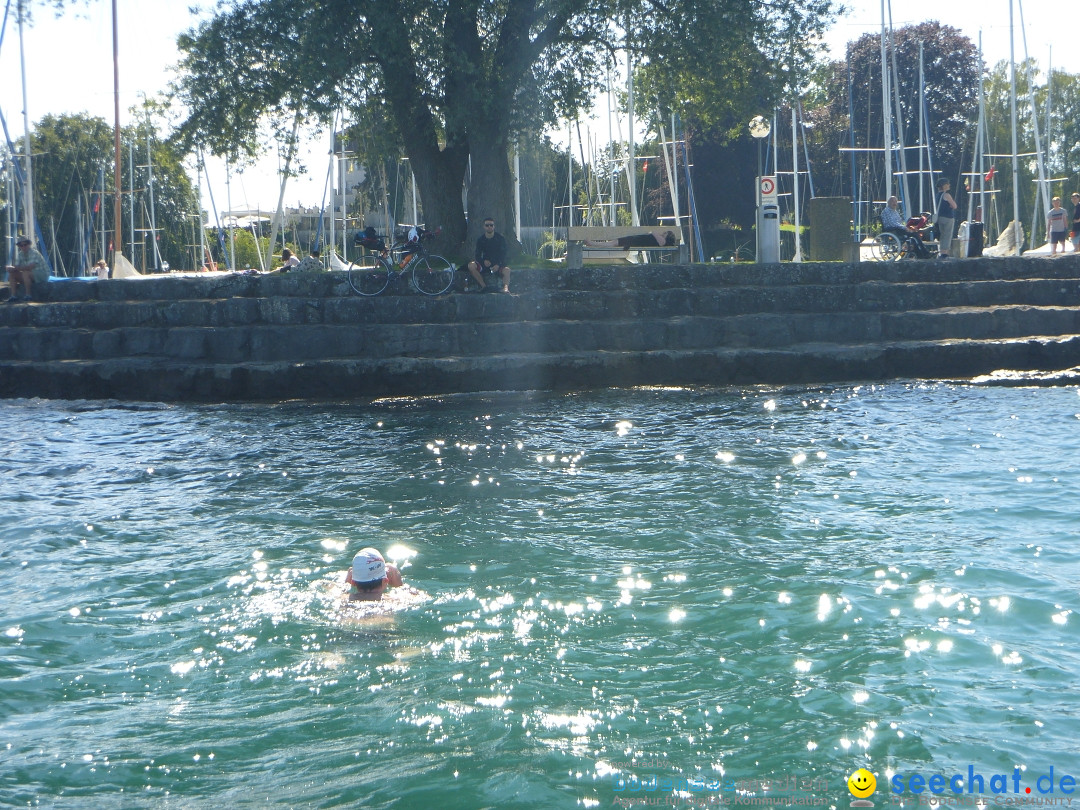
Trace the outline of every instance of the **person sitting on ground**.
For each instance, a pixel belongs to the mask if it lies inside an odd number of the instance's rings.
[[[369,547],[361,550],[355,555],[351,566],[346,576],[346,583],[350,586],[349,601],[381,601],[387,589],[404,585],[399,569],[394,565],[386,562],[379,550]]]
[[[283,248],[281,252],[281,257],[282,265],[276,269],[276,272],[288,272],[297,267],[300,263],[299,259],[287,248]]]
[[[896,196],[890,196],[887,202],[887,206],[881,211],[881,219],[884,232],[892,233],[902,238],[907,236],[909,231],[902,218],[898,204],[898,200]]]
[[[594,248],[629,249],[636,248],[671,247],[676,244],[676,234],[670,230],[656,230],[649,233],[625,236],[612,240],[585,240],[585,245]]]
[[[33,247],[30,239],[24,236],[17,240],[18,253],[15,265],[7,266],[10,289],[9,303],[32,300],[32,290],[34,285],[47,282],[50,274],[48,266],[42,254]],[[19,291],[20,284],[26,293],[20,296]]]
[[[1056,255],[1058,246],[1060,243],[1062,253],[1065,253],[1065,244],[1069,227],[1069,215],[1062,206],[1061,197],[1055,196],[1052,199],[1052,207],[1047,214],[1047,240],[1051,247],[1051,257]]]
[[[323,271],[324,267],[320,255],[321,250],[317,247],[313,247],[310,251],[310,255],[298,263],[296,270],[299,272],[304,272]]]
[[[468,271],[478,284],[481,292],[498,291],[500,282],[489,284],[488,280],[495,278],[500,280],[504,292],[509,292],[509,281],[510,269],[506,264],[508,248],[505,238],[495,231],[495,220],[489,216],[483,220],[483,234],[477,239],[474,261],[468,263]]]

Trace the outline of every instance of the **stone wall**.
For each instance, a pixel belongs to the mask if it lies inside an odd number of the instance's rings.
[[[340,398],[500,390],[571,390],[610,386],[836,382],[896,378],[966,378],[1000,369],[1055,370],[1080,365],[1080,256],[1054,259],[984,259],[949,262],[755,264],[588,267],[581,270],[524,270],[513,273],[513,295],[451,293],[439,298],[420,296],[401,283],[375,299],[353,295],[343,274],[170,276],[106,281],[55,281],[44,287],[42,302],[0,305],[0,395],[183,401],[272,400],[287,398]]]

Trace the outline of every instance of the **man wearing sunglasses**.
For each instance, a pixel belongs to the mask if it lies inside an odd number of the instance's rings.
[[[477,240],[474,260],[468,264],[468,271],[478,284],[481,292],[498,292],[501,285],[503,292],[509,292],[509,281],[510,269],[506,264],[508,248],[505,238],[495,231],[495,221],[489,217],[483,222],[483,233]]]

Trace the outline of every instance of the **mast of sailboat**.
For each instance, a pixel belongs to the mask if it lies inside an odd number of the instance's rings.
[[[613,123],[613,92],[610,65],[607,74],[607,91],[608,139],[611,161],[615,158]],[[609,169],[609,208],[608,225],[613,226],[617,224],[616,211],[616,172]]]
[[[881,0],[881,21],[880,56],[882,76],[882,112],[883,124],[885,168],[885,180],[886,184],[885,199],[888,200],[892,195],[891,117],[890,112],[889,72],[886,53],[885,0]]]
[[[897,65],[896,46],[893,37],[893,26],[891,12],[891,0],[889,0],[888,7],[889,22],[888,29],[891,68],[890,87],[894,104],[898,154],[900,166],[900,177],[899,181],[902,204],[901,209],[904,213],[905,218],[911,214],[910,202],[908,190],[908,174],[906,162],[906,145],[904,135],[904,122],[899,93],[899,77]]]
[[[802,262],[800,231],[799,200],[799,177],[798,144],[796,112],[798,100],[796,96],[792,101],[792,144],[793,166],[793,212],[795,231],[794,235],[795,241],[795,253],[792,262]]]
[[[1019,5],[1025,60],[1027,69],[1028,99],[1031,109],[1032,127],[1035,144],[1036,160],[1038,176],[1038,191],[1036,195],[1035,207],[1032,215],[1031,246],[1035,246],[1034,236],[1036,224],[1040,215],[1040,200],[1041,202],[1041,211],[1045,212],[1050,206],[1048,190],[1050,181],[1047,176],[1043,151],[1041,144],[1038,110],[1034,93],[1034,77],[1027,47],[1022,0]],[[1049,140],[1047,136],[1047,150],[1049,150]],[[1048,75],[1048,98],[1049,96],[1049,72]]]
[[[637,202],[636,185],[635,154],[635,137],[634,128],[635,124],[634,109],[635,102],[633,80],[633,61],[630,27],[628,23],[626,40],[628,83],[628,137],[629,151],[627,167],[628,183],[630,194],[630,201],[632,225],[636,227],[640,225],[640,221]]]
[[[129,218],[130,248],[131,261],[134,262],[136,257],[135,240],[135,225],[134,221],[135,209],[134,168],[135,164],[134,155],[134,133],[128,145],[130,171],[129,172]],[[122,248],[117,246],[116,251],[122,253]],[[117,233],[117,241],[119,239],[120,231],[118,228]],[[120,245],[119,241],[115,244]]]
[[[152,166],[151,141],[151,134],[150,121],[148,112],[147,117],[147,155],[148,189],[150,228],[151,240],[153,249],[154,267],[155,272],[161,272],[162,263],[156,230],[155,203],[154,192],[154,180]]]
[[[22,82],[23,116],[24,120],[25,176],[23,191],[24,196],[25,236],[33,240],[35,215],[34,210],[30,129],[27,97],[25,59],[24,34],[25,0],[19,0],[17,10],[20,45],[20,63]]]
[[[968,175],[972,193],[968,194],[968,209],[967,218],[969,222],[977,220],[986,221],[986,212],[982,209],[985,179],[983,175],[982,158],[983,151],[982,146],[984,116],[983,111],[983,85],[982,34],[980,30],[979,35],[978,55],[979,77],[978,98],[979,104],[971,171]],[[974,189],[977,182],[979,187],[978,194],[980,209],[984,211],[983,215],[977,218],[973,217],[973,210],[976,194]],[[920,203],[922,198],[920,193]]]
[[[342,250],[341,258],[343,262],[347,262],[347,213],[345,176],[346,170],[345,153],[344,111],[341,112],[341,125],[339,139],[340,148],[338,165],[339,181],[341,188],[342,240],[341,244]]]
[[[120,120],[119,62],[118,53],[118,23],[117,0],[112,0],[113,65],[114,69],[114,225],[115,229],[114,244],[114,253],[122,255],[122,173]],[[112,266],[117,266],[115,257]]]
[[[326,253],[325,259],[330,269],[333,269],[333,255],[336,248],[336,198],[337,173],[334,168],[337,161],[336,146],[337,135],[336,130],[340,114],[340,109],[335,114],[330,130],[329,190],[330,196],[329,249]]]
[[[1013,0],[1009,0],[1010,59],[1010,105],[1011,127],[1011,162],[1013,193],[1013,223],[1020,223],[1019,206],[1019,176],[1017,128],[1016,93],[1016,73],[1014,39]]]
[[[919,77],[918,122],[919,132],[917,142],[920,148],[918,156],[919,164],[919,201],[918,208],[913,210],[923,212],[924,192],[924,147],[929,141],[925,138],[926,128],[924,111],[925,97],[924,56],[923,43],[920,39],[919,46]]]

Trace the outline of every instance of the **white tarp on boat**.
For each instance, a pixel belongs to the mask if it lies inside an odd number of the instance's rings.
[[[118,251],[113,254],[112,274],[112,278],[135,278],[140,277],[143,275]]]
[[[1025,238],[1022,223],[1012,220],[999,236],[995,245],[985,248],[983,252],[984,256],[1015,256],[1020,254],[1019,248]]]

